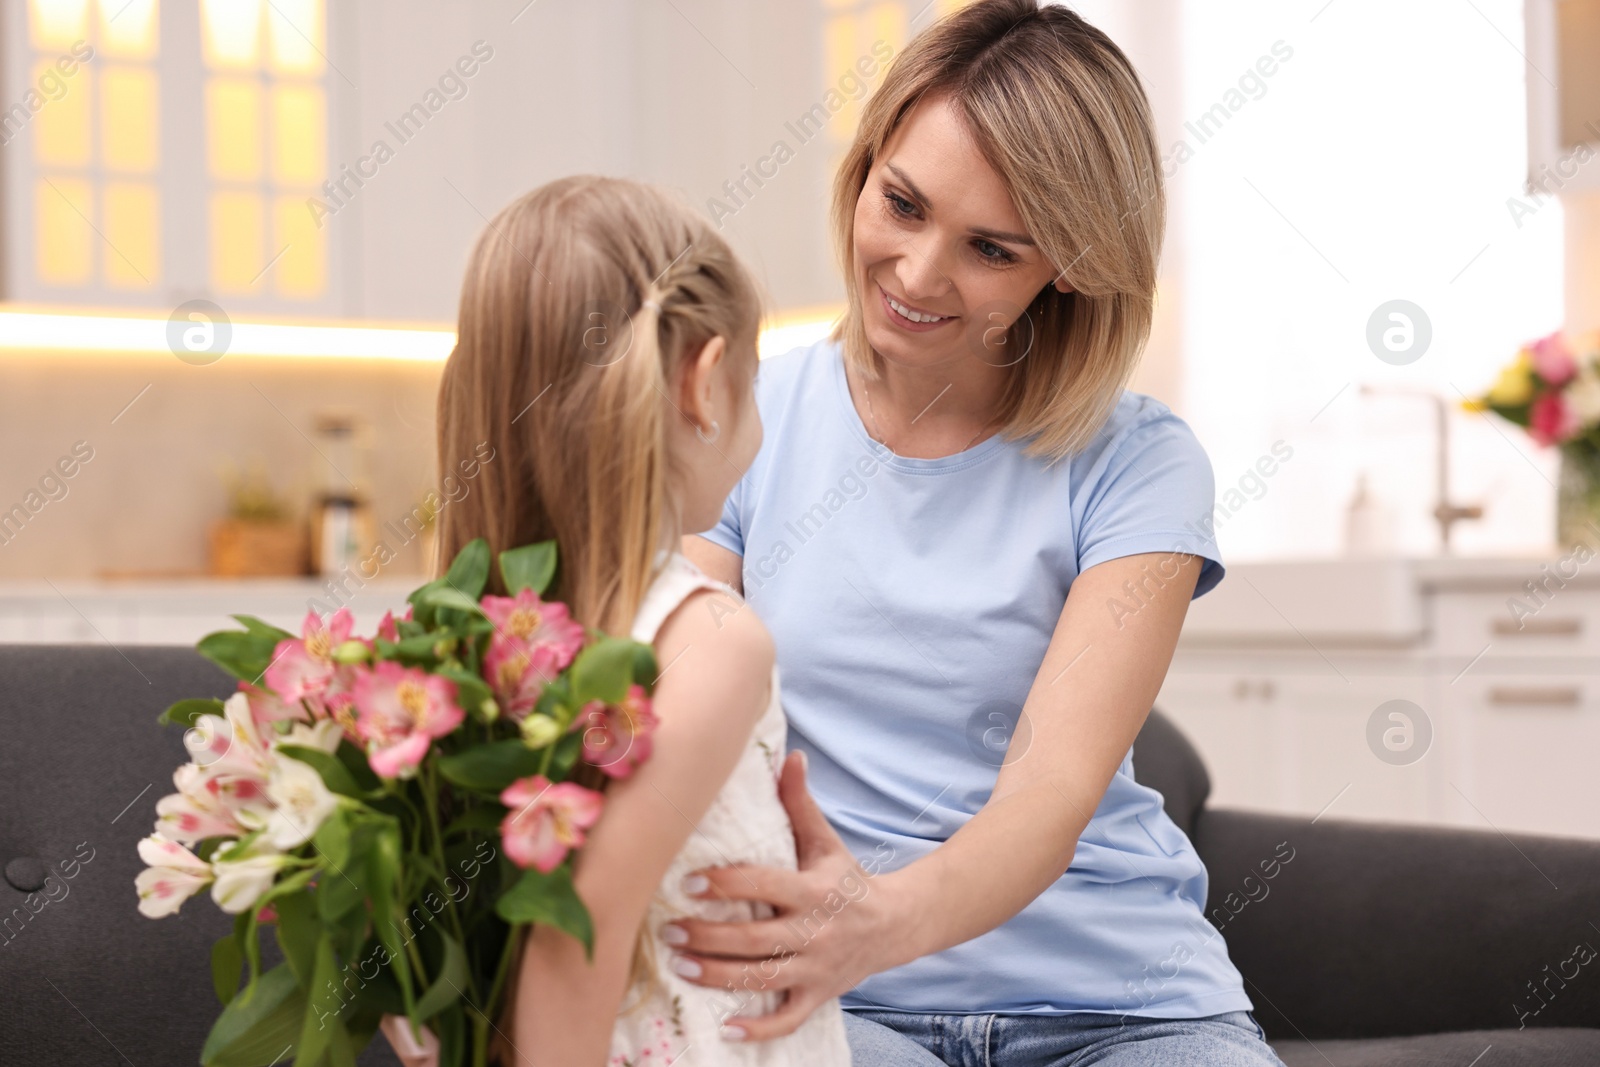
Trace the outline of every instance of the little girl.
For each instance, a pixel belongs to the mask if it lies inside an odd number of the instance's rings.
[[[595,933],[592,963],[578,940],[542,923],[529,928],[510,972],[504,1012],[496,1022],[495,1054],[503,1067],[689,1067],[730,1064],[849,1067],[849,1053],[838,1000],[827,1002],[785,1038],[745,1043],[726,1019],[771,1013],[783,997],[753,972],[739,989],[711,989],[682,980],[652,947],[658,929],[673,918],[752,919],[772,917],[769,905],[692,899],[681,890],[681,876],[698,867],[738,863],[797,867],[792,828],[776,791],[786,734],[772,643],[764,626],[729,587],[707,577],[678,551],[681,537],[716,526],[726,497],[757,454],[762,432],[753,396],[760,303],[752,277],[705,219],[656,188],[626,180],[577,175],[550,183],[515,201],[491,221],[472,252],[463,287],[457,345],[444,370],[438,404],[439,464],[446,471],[486,442],[494,448],[468,495],[441,515],[439,559],[482,535],[494,551],[546,539],[557,541],[560,571],[550,593],[586,624],[653,644],[660,665],[651,753],[627,778],[579,777],[607,794],[604,809],[574,861],[576,888],[592,916]]]

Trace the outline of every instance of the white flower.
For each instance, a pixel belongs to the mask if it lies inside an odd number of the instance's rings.
[[[236,914],[250,909],[272,885],[279,871],[290,861],[290,857],[266,850],[271,847],[259,840],[249,853],[236,859],[230,857],[238,850],[238,842],[223,843],[213,855],[212,868],[216,877],[211,891],[214,902],[225,912]]]
[[[275,808],[266,822],[264,838],[280,850],[292,849],[308,841],[336,806],[336,797],[326,786],[319,772],[301,761],[280,755],[269,776],[266,792]]]
[[[138,843],[139,856],[149,866],[136,877],[136,889],[140,898],[139,911],[148,918],[159,918],[177,912],[182,903],[213,879],[211,867],[181,845],[158,834],[153,834]]]
[[[1600,420],[1600,377],[1593,362],[1585,362],[1579,373],[1568,386],[1565,392],[1565,399],[1583,426],[1587,427]]]
[[[337,749],[345,731],[336,719],[328,718],[319,720],[313,724],[297,722],[284,734],[274,738],[274,747],[287,745],[317,749],[332,755]]]

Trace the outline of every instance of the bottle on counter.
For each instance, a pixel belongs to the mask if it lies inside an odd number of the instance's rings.
[[[360,425],[354,417],[341,413],[325,413],[317,417],[316,428],[319,450],[326,461],[320,488],[313,503],[311,541],[313,572],[322,577],[336,577],[346,570],[360,574],[357,566],[374,543],[375,531],[370,498],[366,488],[365,450],[361,440]]]

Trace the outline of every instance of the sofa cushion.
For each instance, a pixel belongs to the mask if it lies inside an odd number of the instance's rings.
[[[157,725],[158,713],[180,698],[227,695],[235,689],[233,681],[189,647],[0,645],[0,871],[0,1003],[6,1007],[0,1030],[0,1064],[70,1064],[80,1067],[194,1065],[220,1007],[213,990],[209,963],[212,943],[231,930],[232,922],[205,894],[189,900],[175,916],[152,921],[137,912],[138,841],[153,831],[156,800],[173,790],[172,773],[187,757],[180,728]],[[398,1062],[380,1039],[359,1057],[365,1067]],[[263,936],[265,965],[282,958],[271,935]]]
[[[1480,1030],[1418,1036],[1353,1040],[1273,1040],[1273,1046],[1287,1067],[1482,1067],[1592,1067],[1600,1062],[1600,1030],[1573,1028],[1526,1029],[1522,1030]]]

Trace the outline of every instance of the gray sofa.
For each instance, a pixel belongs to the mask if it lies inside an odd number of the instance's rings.
[[[1211,872],[1209,912],[1220,925],[1270,1037],[1289,1067],[1600,1065],[1600,961],[1573,964],[1575,946],[1600,942],[1600,843],[1261,815],[1206,807],[1209,781],[1196,751],[1157,711],[1134,745],[1138,778],[1164,792],[1167,810],[1192,839]],[[155,801],[171,789],[171,772],[185,757],[178,729],[156,726],[158,712],[178,698],[229,693],[231,680],[189,648],[0,645],[0,1013],[0,1067],[51,1064],[91,1067],[193,1065],[218,1007],[210,986],[209,947],[231,924],[206,898],[192,901],[175,917],[152,922],[136,913],[137,841],[153,827]],[[360,1057],[366,1067],[397,1063],[381,1041]]]

